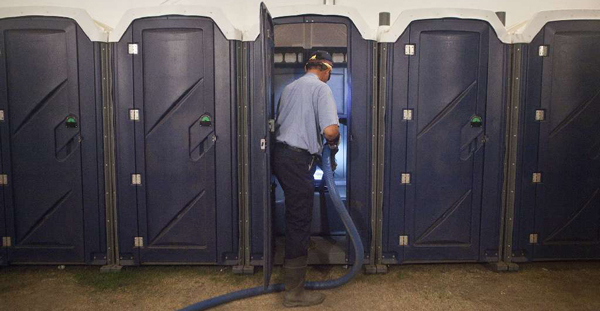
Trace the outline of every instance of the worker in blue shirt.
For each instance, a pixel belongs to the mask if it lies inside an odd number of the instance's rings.
[[[333,65],[331,55],[324,51],[316,51],[309,58],[305,66],[306,74],[285,87],[280,98],[276,120],[275,144],[273,152],[272,169],[282,187],[285,197],[286,211],[285,215],[286,225],[285,261],[284,265],[285,281],[284,306],[291,307],[316,305],[324,302],[325,294],[304,290],[304,283],[307,270],[307,258],[313,207],[314,187],[314,174],[325,139],[330,146],[335,149],[339,141],[339,123],[336,104],[331,89],[326,83],[330,78]]]

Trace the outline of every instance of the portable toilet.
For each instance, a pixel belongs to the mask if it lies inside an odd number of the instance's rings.
[[[234,265],[238,263],[239,245],[238,181],[237,100],[237,65],[241,34],[219,8],[194,5],[167,5],[131,9],[126,11],[110,36],[113,60],[117,183],[118,257],[121,265],[175,264],[205,264]]]
[[[1,161],[0,226],[3,242],[0,251],[0,264],[105,264],[107,253],[104,196],[103,123],[101,86],[102,76],[100,60],[103,49],[99,42],[106,42],[106,35],[83,9],[28,6],[26,7],[0,7],[0,129]]]
[[[511,137],[515,137],[516,142],[511,142],[511,166],[514,177],[509,187],[514,196],[510,197],[508,209],[506,260],[512,262],[551,260],[585,260],[600,258],[600,56],[600,11],[596,10],[540,11],[525,23],[512,30],[515,46],[515,91],[517,95],[511,116]]]
[[[403,11],[389,28],[380,33],[381,71],[380,106],[384,107],[380,119],[380,130],[383,167],[381,180],[383,192],[379,199],[378,221],[381,225],[376,248],[380,250],[377,260],[379,265],[438,262],[497,262],[499,258],[503,176],[504,136],[504,118],[508,92],[509,37],[503,24],[494,12],[468,9],[420,9]]]
[[[365,244],[367,263],[372,260],[373,219],[371,174],[374,157],[371,147],[373,131],[372,121],[376,86],[376,27],[370,27],[356,9],[337,5],[304,5],[267,8],[263,5],[259,24],[244,34],[250,59],[248,69],[250,101],[248,122],[249,148],[248,154],[250,166],[248,170],[249,198],[248,215],[249,221],[245,234],[249,237],[247,241],[246,264],[251,270],[253,266],[264,265],[269,269],[271,260],[281,264],[283,258],[285,206],[283,192],[270,171],[270,149],[274,143],[269,125],[274,123],[279,97],[284,87],[305,74],[304,65],[311,53],[317,50],[327,50],[333,57],[334,67],[331,79],[328,83],[332,90],[337,104],[342,138],[341,147],[336,157],[338,164],[335,182]],[[309,264],[347,264],[353,262],[351,246],[341,221],[328,201],[328,194],[321,186],[322,173],[319,169],[315,175],[315,201],[311,231],[315,249],[309,251]]]

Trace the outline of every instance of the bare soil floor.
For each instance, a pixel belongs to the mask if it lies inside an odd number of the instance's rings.
[[[564,263],[537,263],[520,265],[520,271],[515,273],[496,273],[479,264],[419,265],[391,267],[386,275],[362,275],[344,287],[326,291],[327,299],[321,306],[300,310],[542,310],[600,310],[600,262],[588,262]],[[263,275],[259,272],[252,276],[233,275],[230,268],[210,267],[139,267],[126,269],[119,273],[100,273],[98,267],[82,267],[68,266],[62,271],[55,266],[27,267],[0,267],[0,310],[173,310],[210,297],[261,284]],[[224,305],[216,310],[281,310],[281,294],[271,294]],[[310,280],[322,280],[339,276],[348,271],[340,267],[313,267],[310,272]],[[281,269],[276,267],[273,279],[276,283],[281,281]]]

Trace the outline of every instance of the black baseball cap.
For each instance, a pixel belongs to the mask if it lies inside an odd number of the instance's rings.
[[[332,64],[333,64],[333,61],[331,56],[328,52],[320,50],[316,50],[318,51],[313,52],[310,57],[309,57],[307,62],[316,62],[327,61]]]

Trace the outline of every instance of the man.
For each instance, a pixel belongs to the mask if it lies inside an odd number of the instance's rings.
[[[333,64],[330,54],[324,51],[317,51],[310,56],[305,66],[306,74],[284,88],[280,99],[276,124],[275,143],[272,162],[272,169],[284,192],[286,209],[285,279],[284,306],[289,307],[317,305],[325,300],[325,294],[303,290],[307,267],[307,258],[313,207],[314,187],[314,174],[318,158],[323,150],[323,136],[331,146],[336,148],[339,140],[339,123],[335,101],[331,90],[326,83],[330,78]]]

